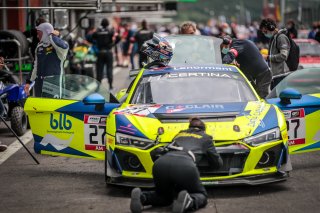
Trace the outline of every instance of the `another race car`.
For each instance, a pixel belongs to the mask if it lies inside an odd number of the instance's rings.
[[[316,67],[320,67],[320,46],[319,42],[313,39],[294,39],[294,40],[299,47],[300,49],[299,68],[299,69],[306,68]]]
[[[223,167],[218,170],[211,170],[206,162],[199,165],[201,179],[204,185],[249,184],[253,185],[285,180],[292,168],[288,152],[288,135],[284,116],[278,107],[267,103],[259,97],[247,79],[237,67],[229,65],[222,65],[220,50],[221,39],[201,36],[179,35],[166,38],[171,47],[165,41],[153,41],[152,47],[161,47],[159,52],[152,52],[154,57],[165,59],[172,46],[174,53],[169,65],[159,62],[149,64],[139,71],[127,90],[118,96],[120,103],[110,94],[103,90],[97,81],[87,76],[65,75],[45,79],[43,93],[48,98],[28,98],[25,108],[29,116],[37,153],[55,155],[81,157],[105,160],[105,175],[107,183],[143,187],[153,186],[152,175],[153,162],[158,158],[161,148],[169,143],[179,131],[188,128],[189,118],[195,116],[200,117],[207,125],[207,133],[213,136],[215,145],[223,160]]]
[[[320,68],[307,68],[305,69],[297,70],[286,77],[274,88],[268,96],[268,102],[276,105],[282,110],[286,118],[289,138],[289,149],[290,153],[299,153],[317,150],[320,150]]]

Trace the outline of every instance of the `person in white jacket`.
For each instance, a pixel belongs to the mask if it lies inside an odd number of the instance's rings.
[[[60,38],[54,34],[54,30],[53,26],[49,23],[43,23],[36,27],[38,37],[40,41],[37,46],[36,51],[34,65],[31,77],[26,80],[25,90],[27,94],[29,90],[31,81],[35,81],[35,85],[34,88],[36,97],[41,97],[42,90],[43,80],[46,76],[57,75],[63,74],[63,64],[68,52],[69,47],[68,43]]]

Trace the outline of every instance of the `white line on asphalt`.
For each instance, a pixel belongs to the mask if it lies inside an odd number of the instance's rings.
[[[4,152],[0,152],[0,165],[4,162],[15,153],[23,147],[18,140],[17,140],[8,146],[8,148]],[[24,135],[20,137],[21,141],[25,144],[29,143],[33,138],[31,130],[28,130]]]

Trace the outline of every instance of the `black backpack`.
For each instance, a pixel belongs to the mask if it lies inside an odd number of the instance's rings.
[[[285,34],[289,40],[290,45],[290,49],[289,54],[287,58],[286,63],[290,71],[294,71],[298,69],[299,64],[300,50],[299,46],[293,41],[288,31],[286,30],[284,30],[283,34]]]

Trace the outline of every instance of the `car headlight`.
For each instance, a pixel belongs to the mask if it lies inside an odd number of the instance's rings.
[[[278,127],[273,129],[272,129],[258,134],[244,139],[245,140],[243,141],[252,146],[258,146],[264,143],[280,140],[280,131]]]
[[[144,138],[137,137],[129,135],[118,133],[116,133],[116,143],[117,145],[130,146],[142,149],[147,149],[153,146],[154,145],[154,141]]]

